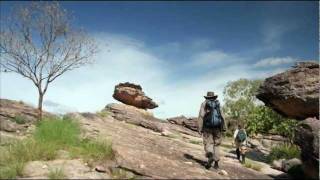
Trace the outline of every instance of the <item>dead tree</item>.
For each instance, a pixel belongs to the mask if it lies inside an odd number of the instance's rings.
[[[42,109],[43,99],[50,83],[66,72],[82,66],[92,62],[92,57],[97,51],[97,47],[94,40],[87,35],[82,29],[74,27],[71,22],[71,17],[69,13],[60,6],[58,2],[34,2],[24,6],[17,7],[7,19],[1,19],[0,30],[0,66],[2,71],[7,72],[15,72],[32,81],[36,87],[39,95],[38,99],[39,121],[42,117]]]

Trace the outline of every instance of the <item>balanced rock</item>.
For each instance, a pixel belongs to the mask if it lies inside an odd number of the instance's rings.
[[[270,107],[279,113],[286,117],[303,120],[309,117],[317,117],[319,120],[319,86],[320,88],[319,79],[319,64],[314,62],[301,62],[296,64],[293,68],[284,72],[273,76],[266,79],[260,87],[258,91],[257,98],[263,101],[265,105]]]
[[[153,109],[159,106],[150,98],[151,97],[146,96],[144,92],[142,91],[142,87],[139,85],[127,82],[125,83],[121,83],[115,86],[113,97],[114,98],[125,104],[134,106],[138,108],[145,109]]]

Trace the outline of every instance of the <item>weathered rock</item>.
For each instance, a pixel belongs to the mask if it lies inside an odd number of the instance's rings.
[[[319,86],[320,88],[319,79],[319,64],[314,62],[301,62],[296,64],[293,68],[284,72],[273,76],[266,79],[260,87],[258,91],[257,98],[263,101],[265,104],[284,116],[300,120],[303,120],[309,117],[317,117],[319,120]]]
[[[113,104],[108,104],[105,108],[106,111],[110,112],[112,117],[118,120],[124,121],[128,123],[133,124],[144,127],[150,129],[151,129],[157,132],[161,132],[165,129],[163,129],[163,124],[166,122],[156,118],[149,112],[145,110],[136,108],[132,106],[130,106],[123,104],[119,104],[111,103]]]
[[[288,160],[282,161],[282,169],[284,172],[288,172],[288,170],[294,166],[301,165],[301,160],[300,160],[296,158],[292,158],[294,159],[290,159]]]
[[[145,94],[142,90],[141,86],[139,85],[134,84],[126,82],[127,83],[121,83],[115,86],[115,88],[113,96],[116,100],[118,100],[123,103],[134,106],[138,108],[147,109],[153,109],[159,106],[152,100],[152,99],[145,95]]]
[[[24,123],[34,122],[37,120],[38,110],[35,108],[29,105],[28,105],[21,101],[17,101],[5,99],[0,99],[0,119],[11,119],[11,120],[18,117],[19,118],[24,118],[22,119],[26,122]],[[44,118],[45,117],[53,116],[53,114],[49,113],[44,111],[43,114]]]
[[[167,121],[173,124],[175,124],[183,126],[194,131],[197,131],[198,129],[198,127],[197,118],[188,118],[182,115],[183,116],[172,117],[174,118],[168,118]]]
[[[0,143],[1,144],[3,144],[3,142],[7,143],[7,137],[12,137],[21,138],[17,136],[19,136],[23,137],[25,135],[30,134],[33,130],[34,124],[37,120],[37,117],[38,113],[37,109],[31,106],[26,104],[21,101],[17,101],[5,99],[0,99],[0,132],[5,132],[0,134],[0,139],[4,141]],[[43,112],[44,117],[50,117],[55,115],[45,112]],[[4,133],[10,133],[12,136],[9,135]]]
[[[221,175],[226,176],[229,174],[224,170],[220,170],[218,173]]]
[[[1,119],[3,120],[0,120],[0,130],[2,131],[11,132],[15,132],[23,127],[19,125],[18,124],[13,122],[9,120],[7,120],[0,118]]]
[[[64,174],[65,178],[80,179],[109,179],[110,177],[108,174],[104,173],[100,173],[90,170],[90,168],[84,165],[84,164],[81,160],[77,159],[71,160],[62,160],[58,159],[60,160],[46,161],[34,161],[28,162],[25,166],[23,170],[23,173],[24,177],[30,178],[41,177],[47,177],[51,171],[59,170]]]
[[[96,171],[98,172],[102,172],[103,173],[107,172],[106,168],[105,167],[101,165],[97,165],[95,168]]]
[[[284,160],[285,162],[285,159],[281,159],[277,160],[274,160],[271,165],[271,167],[278,170],[282,170],[282,165]]]
[[[223,159],[220,165],[228,174],[227,176],[220,175],[217,171],[205,169],[204,164],[206,160],[202,145],[190,143],[191,140],[201,141],[201,138],[187,135],[190,132],[198,135],[198,133],[179,125],[169,123],[164,120],[162,124],[165,128],[164,132],[169,131],[179,136],[178,138],[167,137],[149,128],[145,128],[139,125],[134,126],[127,123],[123,120],[116,119],[114,112],[110,112],[110,116],[102,117],[96,114],[92,114],[88,115],[83,113],[74,113],[73,115],[78,119],[85,134],[92,133],[92,129],[99,129],[99,137],[107,137],[112,139],[112,148],[116,154],[114,155],[116,164],[111,170],[112,177],[119,179],[134,177],[143,179],[147,178],[156,179],[164,178],[169,179],[231,179],[271,179],[270,177],[260,172],[251,170],[244,167],[239,163],[229,162]],[[221,157],[224,158],[223,151]]]
[[[301,152],[301,159],[303,163],[303,168],[306,174],[310,176],[311,177],[318,177],[319,171],[318,166],[319,168],[319,138],[320,122],[318,119],[314,118],[307,118],[307,119],[299,123],[299,124],[295,131],[295,137],[294,142],[298,145],[300,146]]]

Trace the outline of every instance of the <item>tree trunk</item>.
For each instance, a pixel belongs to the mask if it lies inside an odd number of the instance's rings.
[[[44,93],[40,92],[39,92],[38,107],[38,120],[39,122],[42,118],[42,106]]]

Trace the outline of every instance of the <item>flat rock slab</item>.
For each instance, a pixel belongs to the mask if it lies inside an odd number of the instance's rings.
[[[241,164],[222,160],[221,163],[221,168],[225,170],[229,175],[220,175],[219,172],[213,169],[207,171],[204,167],[205,158],[203,148],[201,145],[193,144],[187,141],[190,139],[185,139],[183,135],[177,133],[177,137],[167,137],[146,128],[138,126],[132,126],[117,120],[110,116],[108,117],[101,117],[95,116],[88,119],[80,114],[72,114],[80,120],[80,123],[87,134],[86,136],[93,136],[92,129],[98,129],[99,133],[95,136],[100,137],[111,138],[116,155],[116,161],[118,168],[124,169],[133,173],[141,177],[154,178],[168,178],[172,179],[176,178],[189,179],[232,179],[236,178],[255,179],[271,179],[270,177],[264,174],[250,169],[244,168]],[[90,122],[90,126],[86,125]]]
[[[87,166],[79,159],[67,160],[57,159],[59,160],[47,161],[34,161],[28,162],[25,166],[23,170],[23,178],[27,178],[48,177],[50,171],[59,170],[61,170],[64,174],[66,178],[71,179],[106,179],[111,177],[109,175],[104,173],[100,173],[93,171]]]

